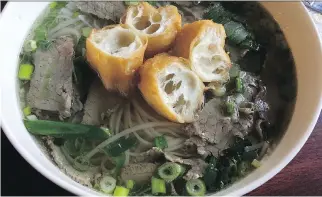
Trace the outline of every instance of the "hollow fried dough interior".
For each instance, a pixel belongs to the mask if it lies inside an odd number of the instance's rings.
[[[175,39],[177,33],[181,28],[181,16],[175,6],[169,6],[161,7],[157,9],[152,6],[149,3],[143,2],[135,6],[130,6],[127,11],[125,15],[122,17],[121,22],[127,24],[132,28],[148,37],[149,41],[146,52],[148,57],[159,53],[167,51],[171,46]]]
[[[141,35],[125,24],[118,25],[111,25],[98,30],[94,29],[86,41],[86,56],[87,60],[90,64],[98,73],[106,89],[111,90],[115,90],[119,92],[123,95],[127,96],[134,86],[133,77],[136,70],[142,65],[147,44],[147,40],[146,36]]]
[[[173,50],[173,54],[177,56],[186,58],[190,60],[192,69],[200,78],[204,82],[226,82],[229,78],[229,69],[231,65],[230,59],[224,49],[226,34],[223,26],[212,21],[208,20],[201,20],[189,24],[185,24],[181,31],[179,32],[174,45]]]
[[[195,113],[199,107],[200,101],[200,84],[199,80],[196,75],[193,74],[185,65],[178,63],[173,63],[166,67],[159,73],[157,77],[159,86],[159,90],[167,105],[171,106],[172,110],[177,114],[180,114],[181,118],[187,122],[194,121]]]
[[[213,28],[209,28],[205,31],[204,31],[196,45],[193,48],[191,54],[191,58],[193,69],[204,82],[219,81],[226,81],[229,79],[229,75],[230,61],[229,57],[224,50],[222,46],[222,35],[218,35],[218,32]]]
[[[141,80],[139,87],[144,97],[152,107],[162,115],[170,120],[181,123],[194,121],[196,112],[201,106],[203,102],[203,95],[204,85],[196,74],[190,70],[188,61],[182,58],[180,58],[163,54],[160,54],[149,60],[143,65],[140,71]]]
[[[127,58],[131,56],[133,52],[139,48],[143,45],[140,38],[136,35],[135,35],[133,31],[124,28],[120,26],[117,26],[111,29],[104,29],[96,32],[91,36],[91,40],[95,45],[98,48],[106,53],[114,56],[119,57]]]

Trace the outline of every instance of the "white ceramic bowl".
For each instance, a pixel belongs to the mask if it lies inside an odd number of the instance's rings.
[[[322,82],[322,56],[319,38],[312,21],[303,5],[299,2],[262,2],[263,6],[269,11],[276,20],[285,34],[293,54],[296,66],[298,81],[298,94],[293,116],[289,126],[282,140],[268,160],[258,169],[242,180],[228,188],[215,195],[242,195],[258,187],[271,178],[290,162],[304,144],[312,131],[321,110]],[[1,15],[0,26],[0,38],[1,96],[1,118],[4,130],[8,138],[14,146],[20,153],[32,166],[49,179],[58,185],[69,191],[79,195],[99,195],[99,194],[75,182],[59,170],[45,155],[40,149],[34,139],[26,130],[23,124],[21,111],[19,107],[17,72],[18,56],[22,46],[23,41],[34,21],[48,4],[48,2],[9,2]]]

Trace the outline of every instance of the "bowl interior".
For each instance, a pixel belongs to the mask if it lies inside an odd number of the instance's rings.
[[[242,195],[261,185],[277,173],[293,158],[303,145],[309,136],[316,122],[321,109],[322,83],[322,58],[321,47],[318,35],[310,18],[303,5],[298,2],[262,2],[263,5],[279,24],[285,35],[291,49],[295,62],[298,81],[298,92],[293,117],[284,136],[275,150],[268,160],[264,162],[262,166],[240,181],[226,189],[215,195]],[[47,157],[43,152],[38,144],[34,139],[26,130],[23,124],[21,111],[19,106],[18,85],[16,77],[19,53],[23,42],[30,28],[35,20],[48,4],[48,2],[10,2],[4,10],[1,16],[0,25],[1,30],[0,35],[0,54],[4,55],[0,58],[1,72],[1,88],[2,92],[1,101],[1,118],[5,132],[11,142],[20,153],[31,165],[48,178],[60,186],[78,195],[102,195],[94,191],[75,182],[58,169]]]

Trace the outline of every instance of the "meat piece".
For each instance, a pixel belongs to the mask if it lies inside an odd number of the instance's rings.
[[[136,154],[137,153],[132,153],[136,157],[131,157],[131,163],[140,163],[144,162],[147,163],[154,162],[163,155],[162,151],[159,151],[161,150],[155,147],[152,147],[152,148],[142,153]]]
[[[188,139],[184,142],[184,145],[189,147],[191,146],[195,146],[198,154],[205,157],[209,155],[218,156],[220,152],[220,149],[214,145],[208,143],[200,138],[200,137],[195,136]]]
[[[119,22],[120,17],[122,16],[126,9],[123,1],[82,1],[80,2],[76,2],[76,6],[83,12],[87,13],[92,14],[100,18],[114,21],[115,22]]]
[[[247,101],[252,101],[257,93],[258,83],[258,77],[255,76],[250,73],[246,72],[240,72],[240,77],[243,83],[244,89],[244,93],[243,95]]]
[[[265,100],[266,100],[266,92],[267,94],[266,87],[262,84],[260,82],[259,89],[260,89],[258,93],[255,97],[255,109],[258,113],[260,118],[263,119],[267,119],[267,113],[269,109],[269,105],[268,104]]]
[[[103,122],[101,115],[106,112],[113,109],[116,106],[122,103],[123,99],[116,93],[107,91],[100,80],[101,79],[95,79],[90,88],[88,96],[86,102],[84,106],[84,116],[82,122],[83,124],[87,124],[100,126]]]
[[[74,89],[72,81],[74,46],[73,39],[69,37],[60,37],[52,43],[51,47],[47,50],[43,50],[38,48],[34,55],[34,60],[35,70],[30,85],[30,89],[27,95],[27,100],[30,106],[37,109],[58,112],[63,117],[70,117],[73,112],[71,109],[75,103],[78,105],[73,108],[78,111],[82,109],[82,105],[77,98],[77,94]]]
[[[165,158],[170,161],[186,165],[191,166],[191,169],[185,174],[183,178],[187,180],[196,179],[202,177],[207,166],[207,163],[203,160],[198,158],[192,159],[183,159],[179,157],[173,155],[169,153],[164,153]]]
[[[133,180],[136,182],[145,182],[150,180],[156,170],[158,166],[157,164],[149,163],[139,163],[137,164],[130,164],[121,169],[121,173],[120,175],[123,181],[129,180]]]
[[[194,123],[189,125],[185,128],[190,136],[194,136],[192,135],[198,136],[204,140],[210,143],[214,143],[216,144],[220,143],[222,139],[226,137],[231,129],[231,118],[229,117],[225,117],[222,112],[221,106],[222,102],[219,98],[215,98],[206,103],[204,107],[199,114],[199,119],[195,122]]]
[[[76,171],[73,167],[67,160],[63,153],[62,154],[61,148],[55,145],[54,144],[52,140],[48,138],[46,141],[47,144],[50,149],[50,153],[52,157],[53,160],[62,171],[71,178],[75,181],[85,186],[93,187],[91,181],[98,172],[98,168],[97,167],[93,167],[88,170],[84,172]]]

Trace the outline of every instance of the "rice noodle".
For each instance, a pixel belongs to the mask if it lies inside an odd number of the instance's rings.
[[[115,133],[119,133],[121,121],[123,113],[123,110],[125,110],[121,107],[120,107],[116,114],[117,114],[116,118]]]
[[[142,117],[144,117],[149,120],[155,121],[159,121],[159,120],[155,118],[151,115],[147,113],[147,112],[143,110],[136,100],[134,100],[132,101],[134,108],[135,106],[135,108],[139,113]]]
[[[168,127],[177,125],[176,123],[166,122],[151,122],[143,124],[134,126],[134,127],[126,129],[119,133],[107,139],[101,143],[94,149],[87,153],[84,157],[85,161],[89,159],[102,149],[111,143],[120,138],[136,131],[142,130],[147,128],[156,127]]]
[[[130,158],[129,151],[126,151],[125,154],[125,159],[124,166],[128,165],[129,163]]]
[[[168,133],[174,136],[175,137],[180,137],[178,134],[177,135],[175,131],[174,133],[171,129],[167,128],[160,128],[159,127],[158,132],[163,133]]]
[[[177,150],[183,147],[185,145],[181,143],[182,144],[178,144],[176,145],[165,149],[165,151],[172,151]]]
[[[136,110],[134,110],[134,114],[138,123],[140,124],[144,124],[144,122],[141,118],[139,114]],[[144,131],[150,138],[154,138],[154,137],[148,129],[144,129]]]

